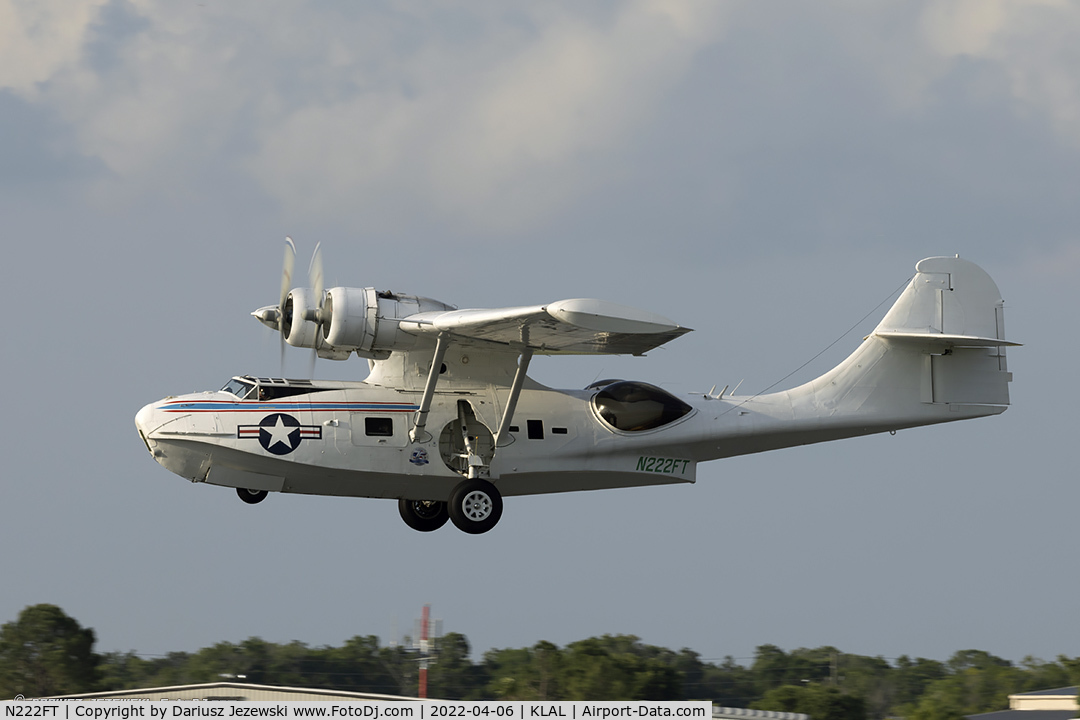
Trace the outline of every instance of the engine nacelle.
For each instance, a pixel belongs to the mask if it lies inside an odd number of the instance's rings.
[[[423,312],[455,310],[453,306],[428,298],[377,291],[373,288],[336,287],[329,290],[323,306],[322,329],[324,342],[336,350],[348,352],[355,351],[359,356],[375,359],[384,359],[391,351],[407,350],[415,345],[417,337],[400,330],[399,320]]]
[[[283,307],[283,320],[281,330],[286,342],[293,346],[308,348],[316,348],[320,344],[319,327],[315,320],[315,312],[319,306],[313,290],[309,288],[298,288],[289,292]]]

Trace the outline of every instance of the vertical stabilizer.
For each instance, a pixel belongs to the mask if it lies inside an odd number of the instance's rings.
[[[766,449],[791,444],[799,444],[999,414],[1008,407],[1011,375],[1006,366],[1005,347],[1014,344],[1004,339],[1003,302],[995,282],[978,266],[960,258],[937,257],[923,260],[916,265],[917,273],[878,326],[846,360],[817,379],[789,391],[760,396],[741,405],[777,419],[790,418],[792,427],[772,426],[787,436],[771,444],[759,443]]]
[[[1005,347],[1017,344],[1005,341],[1003,300],[995,283],[979,266],[958,257],[936,257],[923,260],[916,265],[917,275],[875,330],[873,335],[900,349],[904,346],[920,355],[920,401],[932,404],[1009,405],[1008,384],[1012,378],[1007,369]]]

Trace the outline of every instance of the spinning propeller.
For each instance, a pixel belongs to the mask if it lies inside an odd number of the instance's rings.
[[[296,248],[292,239],[287,236],[278,306],[267,306],[250,313],[262,323],[280,333],[281,368],[284,375],[285,344],[301,347],[311,347],[312,351],[308,376],[312,377],[319,346],[327,335],[332,314],[332,306],[327,300],[324,288],[324,276],[320,245],[316,245],[308,270],[310,288],[290,289],[296,256]]]
[[[293,240],[287,236],[283,265],[282,277],[277,316],[277,327],[279,331],[280,349],[280,362],[282,374],[284,374],[285,344],[284,316],[284,308],[291,285],[292,274],[295,262],[296,250]]]

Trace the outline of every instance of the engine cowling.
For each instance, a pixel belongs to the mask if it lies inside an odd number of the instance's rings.
[[[418,339],[400,329],[400,320],[421,312],[454,310],[453,306],[427,298],[378,291],[374,288],[335,287],[328,291],[322,310],[322,341],[337,351],[355,352],[362,357],[381,359],[387,357],[390,352],[411,349]]]
[[[330,345],[337,348],[369,351],[373,348],[378,322],[378,302],[374,288],[360,288],[338,287],[330,289],[324,304],[323,338]]]
[[[283,306],[283,318],[281,331],[287,343],[295,347],[314,348],[318,346],[320,340],[319,333],[319,327],[314,319],[318,305],[313,290],[308,288],[298,288],[289,292]]]

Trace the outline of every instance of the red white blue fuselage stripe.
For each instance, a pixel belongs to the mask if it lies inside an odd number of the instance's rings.
[[[349,402],[273,401],[200,401],[178,400],[164,404],[160,409],[165,412],[182,412],[186,413],[205,412],[227,413],[310,412],[414,412],[420,409],[418,405],[409,403]]]

